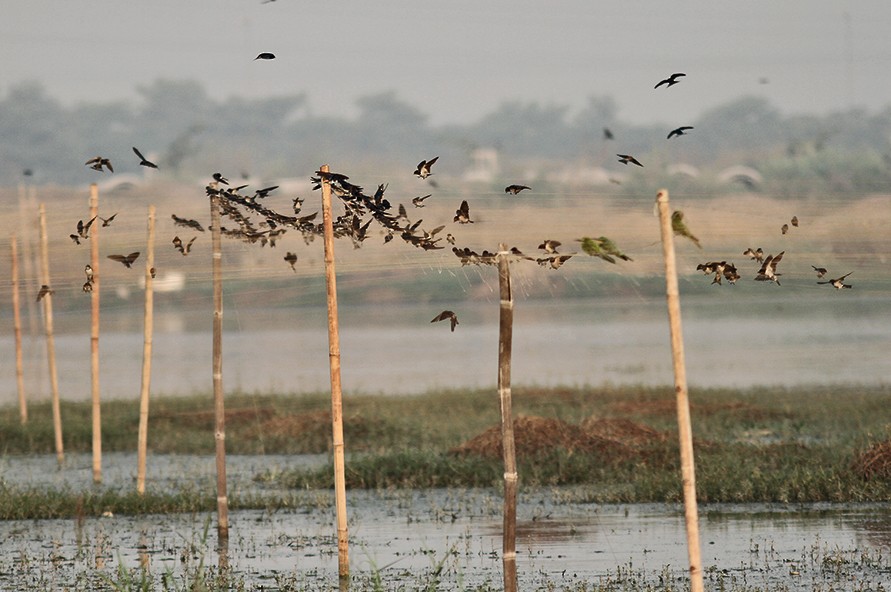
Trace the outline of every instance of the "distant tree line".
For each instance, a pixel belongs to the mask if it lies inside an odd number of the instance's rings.
[[[116,172],[140,172],[129,148],[136,145],[160,165],[163,176],[191,181],[219,170],[271,179],[303,174],[326,161],[352,170],[376,170],[382,175],[413,166],[421,159],[437,155],[460,170],[470,164],[474,148],[497,148],[503,162],[523,167],[584,166],[613,166],[614,152],[631,153],[654,168],[682,162],[706,171],[742,164],[756,168],[764,176],[766,188],[775,194],[864,193],[891,191],[891,104],[877,114],[858,109],[821,116],[783,115],[765,99],[745,96],[703,113],[692,125],[696,137],[672,139],[670,154],[665,147],[667,129],[628,124],[617,117],[618,106],[611,97],[590,97],[586,106],[575,112],[564,106],[510,100],[472,124],[432,126],[425,113],[388,92],[361,97],[356,102],[360,114],[354,119],[316,116],[309,109],[305,94],[259,99],[230,98],[218,101],[194,81],[159,80],[138,89],[139,101],[92,102],[66,108],[35,82],[12,87],[0,99],[0,185],[18,184],[27,170],[35,183],[79,184],[90,180],[82,163],[95,155],[128,154],[114,162]],[[605,138],[607,128],[616,139]]]

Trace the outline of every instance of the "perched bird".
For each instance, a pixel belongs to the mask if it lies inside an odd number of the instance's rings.
[[[94,272],[92,267],[90,264],[86,264],[84,270],[86,277],[86,279],[88,283],[92,283],[93,281]]]
[[[768,255],[754,279],[757,281],[772,281],[779,285],[780,285],[778,278],[780,274],[776,272],[777,265],[784,255],[784,251],[775,256]]]
[[[266,52],[261,52],[255,59],[254,57],[254,61],[259,60],[270,60],[275,59],[276,56],[272,53]]]
[[[456,326],[459,324],[458,319],[455,313],[449,310],[444,310],[436,316],[431,320],[431,323],[442,321],[448,319],[451,325],[451,331],[454,332]]]
[[[619,162],[627,165],[629,162],[638,166],[643,167],[643,166],[636,158],[631,155],[621,154],[616,154],[619,158]]]
[[[222,174],[217,172],[212,175],[214,180],[225,185],[229,185],[228,179],[224,178]]]
[[[603,136],[604,140],[613,140],[614,138],[614,134],[609,128],[605,127],[603,129]]]
[[[288,251],[284,257],[284,260],[289,263],[292,269],[296,272],[295,264],[296,264],[298,258],[296,254],[292,252]]]
[[[422,203],[433,194],[428,194],[423,196],[418,196],[411,199],[412,203],[415,207],[420,208],[425,207],[425,204]]]
[[[829,284],[836,288],[840,290],[846,288],[850,289],[853,285],[844,284],[844,279],[854,272],[850,272],[838,278],[827,280],[829,281],[816,282],[819,284]]]
[[[510,193],[516,195],[523,190],[531,190],[531,188],[525,185],[511,184],[504,189],[505,193]]]
[[[536,248],[543,249],[546,253],[553,254],[557,253],[557,248],[563,244],[559,241],[550,239],[546,239]]]
[[[540,258],[535,259],[535,261],[544,267],[550,266],[553,269],[559,269],[566,261],[572,257],[572,255],[563,255],[555,254],[548,257]]]
[[[686,135],[686,130],[695,129],[691,126],[681,126],[673,130],[668,134],[667,139],[671,139],[672,137],[677,136]]]
[[[136,147],[132,147],[133,151],[140,160],[139,165],[151,168],[157,169],[158,167],[156,164],[147,160]]]
[[[114,172],[111,162],[108,158],[104,158],[100,156],[97,156],[92,158],[85,162],[85,165],[89,165],[93,170],[102,171],[104,165],[110,172]]]
[[[430,169],[434,163],[438,160],[438,156],[428,160],[422,160],[418,165],[414,174],[418,176],[423,179],[425,179],[432,174]]]
[[[787,234],[787,233],[789,229],[789,225],[787,224],[783,224],[781,228],[781,231],[783,235]]]
[[[468,202],[465,200],[463,200],[452,221],[462,224],[473,223],[473,220],[470,219],[469,208]]]
[[[172,213],[171,217],[176,225],[189,228],[192,228],[201,232],[204,232],[205,230],[201,224],[195,220],[182,218],[179,217]]]
[[[763,249],[759,247],[756,251],[749,248],[741,254],[746,256],[750,256],[751,259],[759,263],[762,263],[764,259]]]
[[[37,296],[36,300],[39,301],[49,294],[50,295],[54,294],[54,290],[50,289],[48,285],[43,284],[40,289]]]
[[[189,254],[192,245],[197,237],[193,237],[188,243],[184,245],[181,239],[177,236],[175,236],[172,241],[175,248],[180,251],[183,256],[185,256]]]
[[[683,211],[677,210],[672,213],[671,223],[674,234],[686,237],[695,243],[697,247],[702,248],[698,238],[691,233],[683,220],[684,216]]]
[[[684,73],[674,73],[667,78],[662,80],[653,88],[656,89],[665,84],[669,87],[680,82],[678,79],[687,75]]]
[[[582,251],[591,256],[597,257],[614,264],[616,263],[615,256],[625,261],[633,261],[630,257],[621,252],[612,240],[605,236],[601,236],[596,238],[586,237],[577,240],[581,243]]]
[[[797,217],[798,216],[793,216],[791,220],[791,223],[793,227],[798,227],[799,225],[799,221]]]
[[[117,214],[118,213],[116,213],[109,217],[110,218],[105,218],[99,217],[102,222],[102,227],[108,227],[112,221],[113,221]]]
[[[812,265],[812,267],[817,274],[817,277],[820,278],[824,277],[828,271],[826,268],[818,267]]]
[[[108,258],[121,263],[124,264],[125,267],[130,268],[132,264],[138,257],[140,253],[138,252],[133,252],[125,256],[117,254],[109,255]]]
[[[82,289],[82,291],[86,293],[91,293],[93,290],[93,284],[91,281],[87,281],[83,284]]]

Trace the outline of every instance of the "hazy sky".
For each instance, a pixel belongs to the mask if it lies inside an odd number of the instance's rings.
[[[891,104],[891,0],[670,0],[594,2],[590,0],[529,1],[525,0],[372,1],[242,0],[87,0],[81,1],[29,0],[6,3],[0,25],[0,97],[21,81],[36,80],[63,103],[136,98],[136,88],[162,78],[199,80],[212,95],[254,97],[306,93],[313,113],[354,117],[356,97],[391,90],[430,117],[430,123],[470,123],[507,100],[536,101],[582,108],[590,96],[611,96],[618,106],[620,119],[633,123],[685,124],[713,106],[747,94],[767,97],[781,112],[823,114],[856,106],[874,111]],[[687,78],[670,89],[652,87],[671,72],[686,72]],[[275,61],[252,61],[259,52],[275,52]]]

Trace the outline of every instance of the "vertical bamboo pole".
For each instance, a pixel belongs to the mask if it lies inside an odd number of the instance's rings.
[[[60,406],[54,342],[52,293],[48,293],[43,297],[44,309],[44,320],[46,337],[48,365],[51,385],[51,401],[57,459],[60,468],[64,461],[64,455]],[[39,215],[42,279],[43,284],[51,286],[49,267],[48,240],[46,226],[45,206],[42,202],[39,206]]]
[[[687,387],[676,264],[670,213],[668,190],[660,189],[656,199],[659,213],[666,277],[666,291],[674,372],[681,459],[683,492],[691,585],[691,592],[703,592],[703,581],[696,496],[692,431]]]
[[[11,267],[12,301],[13,309],[17,389],[20,412],[20,421],[22,425],[26,425],[28,418],[27,400],[25,391],[22,352],[22,343],[19,286],[18,254],[17,237],[13,233],[10,238],[11,256]]]
[[[219,196],[214,194],[210,198],[210,208],[212,231],[213,300],[214,304],[213,329],[213,380],[215,423],[214,435],[215,439],[217,484],[218,538],[227,541],[229,525],[225,449],[225,410],[222,379],[222,323],[223,317],[221,247],[221,220]]]
[[[338,568],[340,579],[349,578],[348,531],[346,508],[344,447],[341,378],[340,370],[341,364],[339,340],[336,280],[334,254],[333,220],[331,206],[331,189],[329,181],[324,173],[330,172],[328,165],[323,165],[319,168],[322,173],[322,206],[324,237],[324,252],[327,292],[330,377],[332,396],[332,424],[335,479],[335,494],[338,546]]]
[[[95,221],[91,226],[90,242],[91,264],[93,271],[93,288],[91,292],[91,387],[92,399],[92,420],[93,482],[99,484],[102,480],[101,405],[100,398],[99,371],[99,336],[100,314],[100,283],[101,275],[99,269],[99,228],[101,224],[95,222],[98,215],[98,187],[94,182],[90,187],[90,195],[89,202],[90,218]]]
[[[505,246],[502,245],[497,258],[499,274],[500,308],[498,370],[498,388],[501,410],[502,440],[504,467],[503,549],[503,580],[505,592],[517,592],[516,537],[517,496],[518,484],[512,411],[511,378],[513,303],[510,276],[510,269]]]
[[[137,493],[142,496],[145,491],[148,422],[152,351],[153,329],[153,295],[155,206],[150,204],[148,213],[147,230],[147,251],[145,271],[144,341],[142,375],[140,397],[137,462]]]

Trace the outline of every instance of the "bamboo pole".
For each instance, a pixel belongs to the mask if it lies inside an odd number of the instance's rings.
[[[666,277],[666,291],[674,372],[681,459],[683,492],[691,585],[691,592],[703,592],[703,581],[695,484],[695,477],[692,432],[685,365],[677,273],[670,212],[668,190],[662,189],[658,191],[656,200],[659,212]]]
[[[93,273],[91,297],[91,378],[92,420],[93,483],[102,483],[102,448],[101,425],[101,408],[99,374],[99,339],[100,317],[100,279],[101,275],[99,271],[99,228],[102,224],[95,223],[91,226],[90,241],[90,257]],[[98,187],[94,182],[90,187],[90,195],[89,202],[90,218],[95,221],[98,215]]]
[[[342,580],[349,577],[348,532],[346,506],[344,446],[341,379],[340,369],[341,365],[339,339],[336,280],[334,254],[333,220],[331,206],[331,189],[329,180],[325,174],[329,172],[328,164],[320,167],[322,182],[322,207],[324,238],[324,252],[327,292],[329,350],[329,360],[332,402],[332,425],[335,480],[335,495],[338,545],[338,573]]]
[[[148,419],[152,353],[153,327],[153,295],[155,206],[150,204],[148,213],[147,230],[147,251],[145,271],[144,340],[138,435],[137,468],[137,493],[142,496],[145,491]]]
[[[215,426],[214,436],[215,440],[217,485],[218,539],[227,541],[229,525],[225,449],[225,410],[222,377],[222,329],[223,311],[222,288],[221,219],[219,197],[213,194],[210,198],[210,208],[212,231],[213,300],[214,304],[213,327],[213,379]]]
[[[511,376],[513,307],[509,262],[505,246],[502,245],[497,257],[499,274],[500,308],[498,370],[498,390],[500,399],[504,469],[503,547],[503,580],[505,592],[517,592],[516,539],[516,525],[518,478],[516,461],[512,409]]]
[[[64,461],[64,454],[58,382],[56,364],[54,338],[52,298],[52,291],[43,296],[44,314],[44,321],[46,337],[48,365],[51,387],[51,401],[57,460],[60,468]],[[42,283],[51,287],[49,269],[48,239],[47,237],[45,206],[42,202],[39,206],[39,216]]]
[[[23,425],[27,424],[28,416],[27,400],[25,391],[22,352],[22,343],[19,286],[18,253],[17,238],[14,233],[10,236],[11,258],[11,278],[15,349],[17,391],[20,410],[20,423]]]

